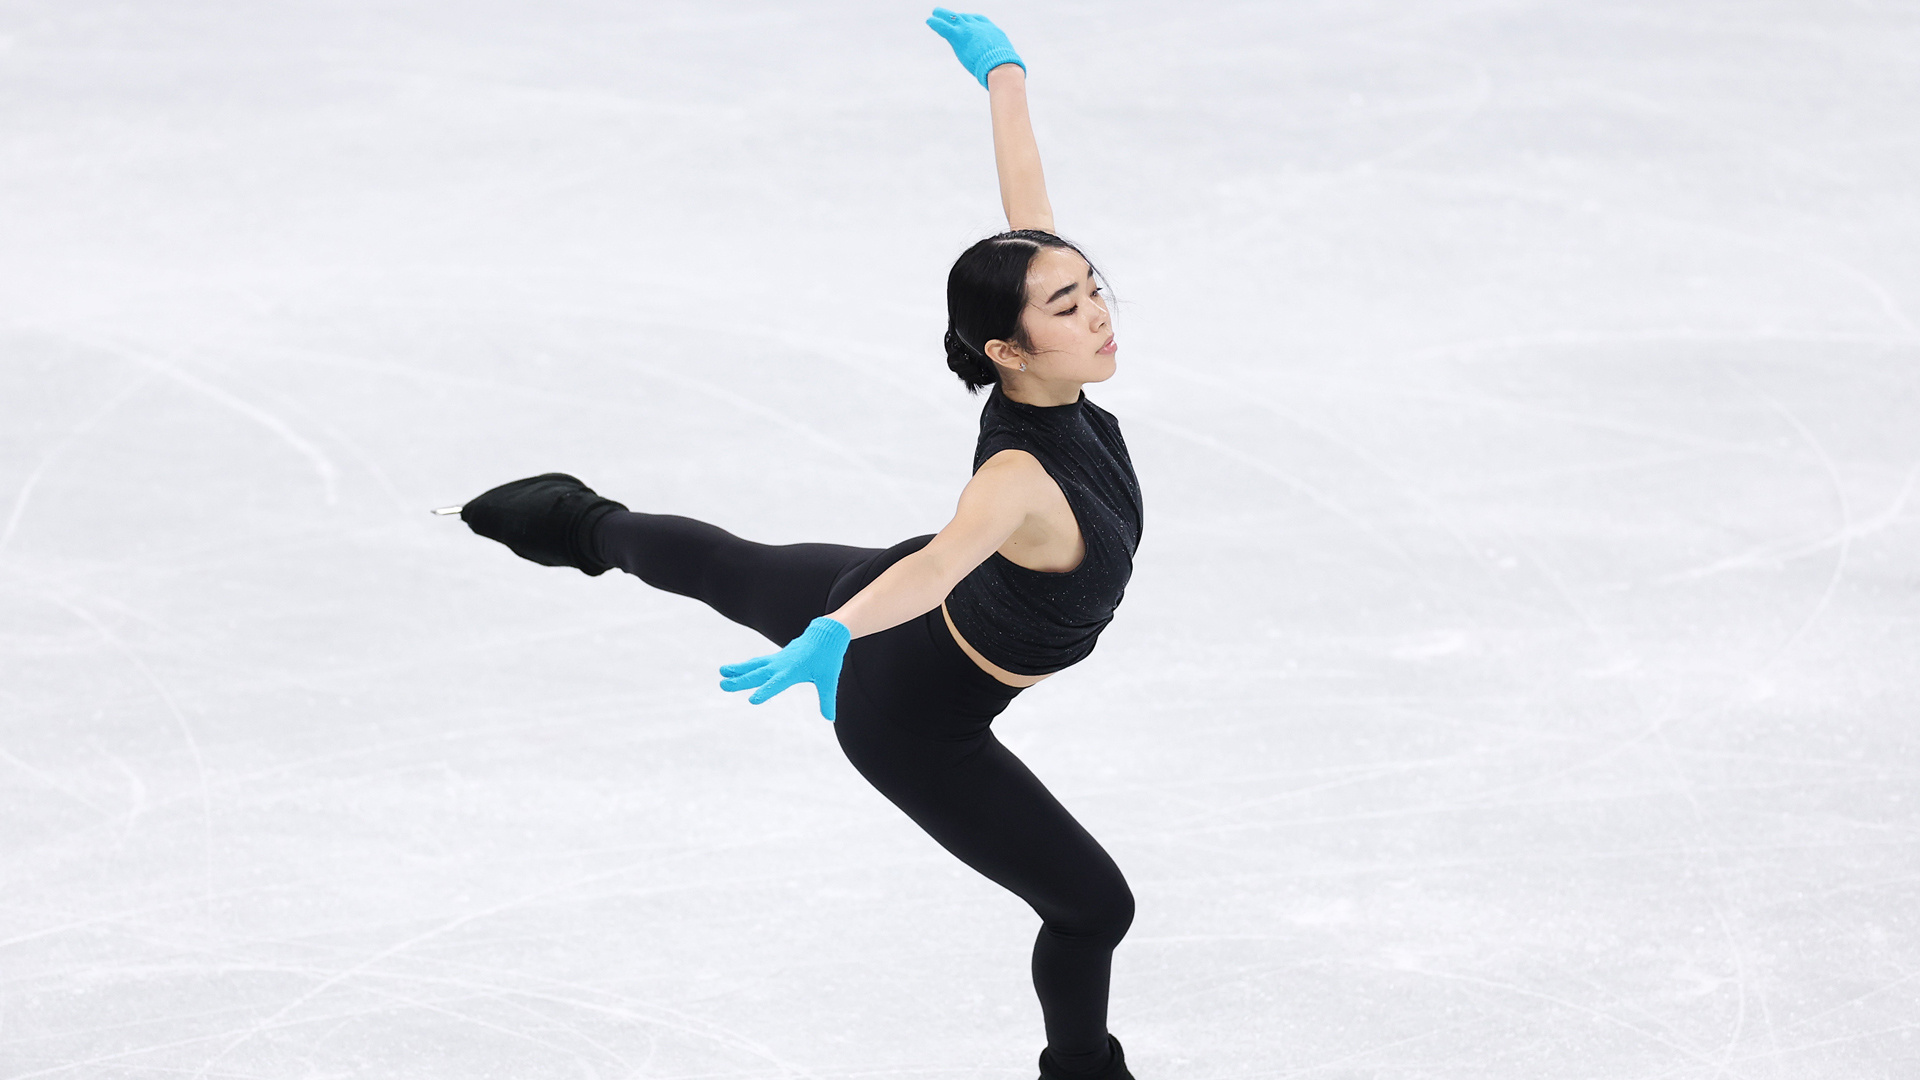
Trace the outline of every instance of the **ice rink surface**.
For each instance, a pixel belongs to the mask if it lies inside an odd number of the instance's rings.
[[[8,0],[0,15],[0,1078],[1030,1079],[1043,1036],[1025,965],[1037,918],[932,843],[848,767],[804,687],[757,709],[716,689],[718,665],[770,650],[753,633],[631,579],[536,567],[426,511],[527,473],[564,469],[637,508],[698,516],[754,539],[885,545],[944,525],[969,468],[979,407],[942,364],[943,280],[954,255],[999,222],[984,94],[907,3],[247,3]],[[1120,374],[1088,395],[1121,418],[1145,490],[1146,528],[1128,598],[1094,656],[1022,696],[996,726],[1128,871],[1140,915],[1117,956],[1112,1022],[1140,1079],[1912,1080],[1920,1058],[1920,5],[1869,1],[1101,3],[992,7],[1023,53],[1060,228],[1091,251],[1119,296]]]

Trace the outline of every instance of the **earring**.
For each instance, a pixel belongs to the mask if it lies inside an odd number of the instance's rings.
[[[1027,364],[1023,362],[1020,366],[1019,370],[1023,371],[1027,370]]]

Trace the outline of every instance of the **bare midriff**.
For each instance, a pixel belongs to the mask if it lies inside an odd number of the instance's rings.
[[[1043,675],[1027,675],[1010,672],[990,662],[970,643],[964,638],[955,625],[943,600],[941,607],[943,618],[955,641],[966,655],[985,672],[1004,684],[1024,688],[1050,677],[1051,673]]]

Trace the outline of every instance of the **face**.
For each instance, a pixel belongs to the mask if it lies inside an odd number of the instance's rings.
[[[1115,373],[1117,348],[1106,301],[1085,258],[1069,248],[1042,248],[1033,258],[1027,278],[1027,304],[1021,320],[1033,347],[1029,350],[1009,349],[1013,368],[1026,361],[1029,370],[1020,374],[1046,382],[1081,383],[1105,381]]]

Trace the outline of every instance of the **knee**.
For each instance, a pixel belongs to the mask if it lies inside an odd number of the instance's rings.
[[[1135,917],[1135,901],[1132,893],[1124,881],[1119,881],[1116,894],[1103,912],[1100,930],[1102,943],[1109,947],[1117,946],[1127,933]]]
[[[1045,930],[1062,941],[1083,946],[1094,946],[1110,949],[1118,945],[1128,931],[1135,916],[1135,899],[1125,880],[1116,874],[1109,881],[1103,882],[1099,888],[1089,891],[1070,911],[1046,920]]]

